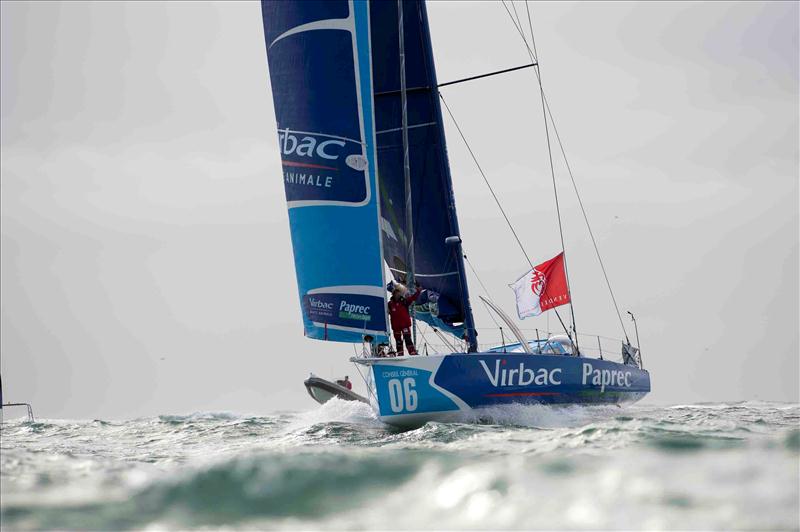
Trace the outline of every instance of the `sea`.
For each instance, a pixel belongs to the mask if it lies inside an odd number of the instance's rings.
[[[367,405],[335,399],[313,410],[262,415],[199,413],[117,421],[93,420],[6,420],[0,432],[0,513],[2,530],[183,530],[187,529],[390,530],[556,529],[713,530],[798,530],[800,526],[800,405],[762,402],[616,407],[570,407],[520,406],[481,413],[481,422],[429,423],[416,430],[403,431],[382,425]]]

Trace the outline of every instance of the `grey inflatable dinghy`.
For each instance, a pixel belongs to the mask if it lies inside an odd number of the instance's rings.
[[[341,385],[321,378],[311,374],[311,376],[303,382],[310,396],[316,401],[322,405],[334,397],[344,400],[351,401],[359,401],[367,404],[369,403],[367,399]]]

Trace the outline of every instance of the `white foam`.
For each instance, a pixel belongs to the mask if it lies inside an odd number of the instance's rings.
[[[620,410],[617,406],[603,405],[571,405],[512,404],[478,409],[464,415],[465,421],[486,420],[496,424],[522,426],[534,428],[565,428],[579,426],[616,415],[620,414]]]
[[[347,401],[335,397],[322,405],[309,411],[298,413],[290,424],[288,428],[295,430],[299,428],[309,427],[315,424],[335,422],[364,424],[373,425],[382,425],[371,407],[364,403],[357,401]]]

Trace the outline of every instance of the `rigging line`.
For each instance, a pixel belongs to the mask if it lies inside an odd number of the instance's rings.
[[[522,27],[522,23],[518,14],[514,0],[510,0],[511,6],[514,12],[517,22],[518,23],[520,27]]]
[[[532,20],[528,3],[528,0],[525,0],[525,4],[530,33],[531,35],[531,41],[533,48],[534,55],[538,56],[538,53],[536,49],[535,40],[533,32],[532,24]],[[520,25],[521,27],[521,22]]]
[[[557,141],[574,190],[595,251],[596,256],[600,265],[620,324],[627,342],[630,343],[628,336],[611,284],[594,235],[581,197],[578,191],[577,185],[566,155],[565,150],[550,109],[549,103],[545,96],[545,105],[552,124]]]
[[[541,97],[543,118],[545,122],[545,128],[549,163],[551,172],[558,223],[565,274],[567,281],[567,291],[570,298],[570,310],[572,321],[572,329],[575,334],[574,340],[576,349],[579,353],[577,329],[575,319],[573,298],[571,292],[568,269],[568,261],[566,255],[562,221],[558,196],[557,184],[555,177],[549,128],[547,124],[547,116],[544,101],[544,94],[541,85],[541,78],[539,78]]]
[[[464,258],[476,278],[483,289],[484,293],[487,298],[491,299],[489,292],[479,276],[476,270],[465,254]],[[490,318],[498,329],[502,331],[503,328],[497,320],[494,315],[494,313],[483,299],[480,300]],[[489,330],[495,330],[493,329],[486,329]]]
[[[538,61],[536,51],[531,50],[520,24],[518,25],[507,6],[505,0],[501,0],[502,4],[508,15],[512,23],[522,38],[532,64],[537,64],[535,71],[538,79],[540,75],[538,68]],[[547,324],[548,334],[549,336],[550,324],[550,314],[547,314]],[[557,311],[555,311],[556,314],[563,327],[563,322]],[[571,333],[567,332],[568,336]]]
[[[438,94],[444,105],[449,115],[469,152],[492,196],[503,216],[519,247],[532,269],[534,268],[532,263],[512,224],[487,178],[474,153],[468,143],[449,106],[441,93]]]
[[[490,298],[490,294],[488,290],[482,281],[472,263],[468,258],[466,254],[463,254],[464,258],[476,278],[483,289],[486,296]]]
[[[528,68],[534,67],[535,63],[530,63],[528,64],[522,65],[501,70],[483,74],[468,77],[442,83],[437,86],[439,88],[452,85],[484,78]]]
[[[424,329],[421,325],[418,329],[426,345],[430,345],[430,343],[427,338],[425,334]],[[417,347],[415,343],[415,348],[417,348]]]
[[[494,317],[492,312],[486,303],[482,300],[481,301],[487,313],[498,328],[502,330],[502,327],[497,321]]]
[[[440,88],[466,82],[516,71],[533,67],[535,63],[530,63],[522,65],[482,74],[475,75],[438,84],[436,88]],[[400,89],[377,92],[373,95],[376,97],[387,96],[398,94],[402,91]],[[407,93],[413,92],[430,91],[432,87],[426,86],[418,86],[405,89]],[[384,133],[392,131],[399,131],[400,128],[380,131],[376,133]],[[423,125],[434,125],[435,121],[430,123],[411,126],[409,128],[419,127]]]
[[[376,398],[372,388],[369,384],[366,377],[365,377],[360,368],[359,365],[355,364],[356,368],[364,383],[369,393],[376,402],[377,404],[377,396]]]
[[[570,296],[570,310],[572,321],[572,328],[575,333],[575,342],[576,350],[578,347],[578,341],[575,321],[574,306],[572,302],[571,290],[569,286],[569,278],[567,260],[565,250],[562,219],[561,219],[557,188],[552,157],[552,151],[548,125],[547,120],[547,115],[544,98],[544,92],[541,77],[538,56],[535,51],[535,40],[533,37],[532,24],[530,28],[531,32],[531,42],[534,47],[532,51],[520,23],[519,26],[504,1],[502,1],[503,6],[521,37],[528,52],[532,62],[537,63],[537,67],[535,69],[539,85],[546,136],[551,176],[553,184],[560,238],[564,260],[565,275],[568,281],[568,292]],[[561,319],[556,311],[557,316]],[[568,336],[571,336],[568,331]]]
[[[486,175],[479,164],[475,155],[471,148],[446,101],[440,91],[439,96],[444,105],[460,136],[472,158],[490,192],[503,216],[519,247],[533,271],[534,267],[531,261],[499,200],[490,184]],[[571,334],[557,310],[553,310],[566,333],[571,338]]]
[[[562,140],[559,133],[548,101],[542,88],[542,96],[545,107],[551,123],[566,167],[588,231],[593,244],[594,250],[602,271],[620,324],[627,342],[630,343],[626,329],[603,261],[594,235],[572,171],[565,150]],[[531,36],[531,41],[533,48],[533,54],[532,59],[538,57],[533,32],[531,17],[528,1],[526,0],[526,8]],[[541,88],[541,75],[537,64],[536,72]],[[527,43],[523,35],[523,39],[527,49]]]
[[[471,262],[465,253],[463,256],[470,269],[482,288],[487,298],[491,299],[490,294],[488,290],[478,274],[475,268]],[[495,318],[493,314],[489,309],[488,305],[482,300],[481,300],[489,315],[492,320],[498,328],[501,327]]]
[[[536,55],[534,51],[532,51],[523,32],[520,25],[517,25],[517,23],[507,6],[505,0],[501,0],[502,4],[510,18],[512,23],[522,38],[530,58],[533,63],[537,63]],[[538,68],[537,70],[537,77],[538,75]]]
[[[539,84],[543,117],[545,128],[549,162],[554,190],[554,196],[557,214],[560,238],[561,242],[565,274],[567,281],[567,290],[570,297],[570,309],[572,321],[572,328],[575,335],[575,343],[578,350],[578,337],[577,328],[575,320],[574,305],[569,279],[568,266],[568,262],[565,250],[562,219],[560,213],[557,185],[555,175],[552,153],[552,149],[545,103],[545,99],[540,69],[538,64],[536,70]],[[530,26],[531,42],[535,53],[536,47],[532,23]],[[529,16],[529,23],[532,21]]]

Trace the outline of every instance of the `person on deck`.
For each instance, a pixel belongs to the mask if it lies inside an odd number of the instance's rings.
[[[408,349],[409,355],[417,355],[411,333],[411,318],[408,308],[419,296],[421,291],[418,284],[415,293],[407,298],[404,294],[408,292],[403,285],[396,284],[393,288],[391,297],[388,303],[388,309],[393,333],[396,343],[397,356],[404,356],[403,341]]]

